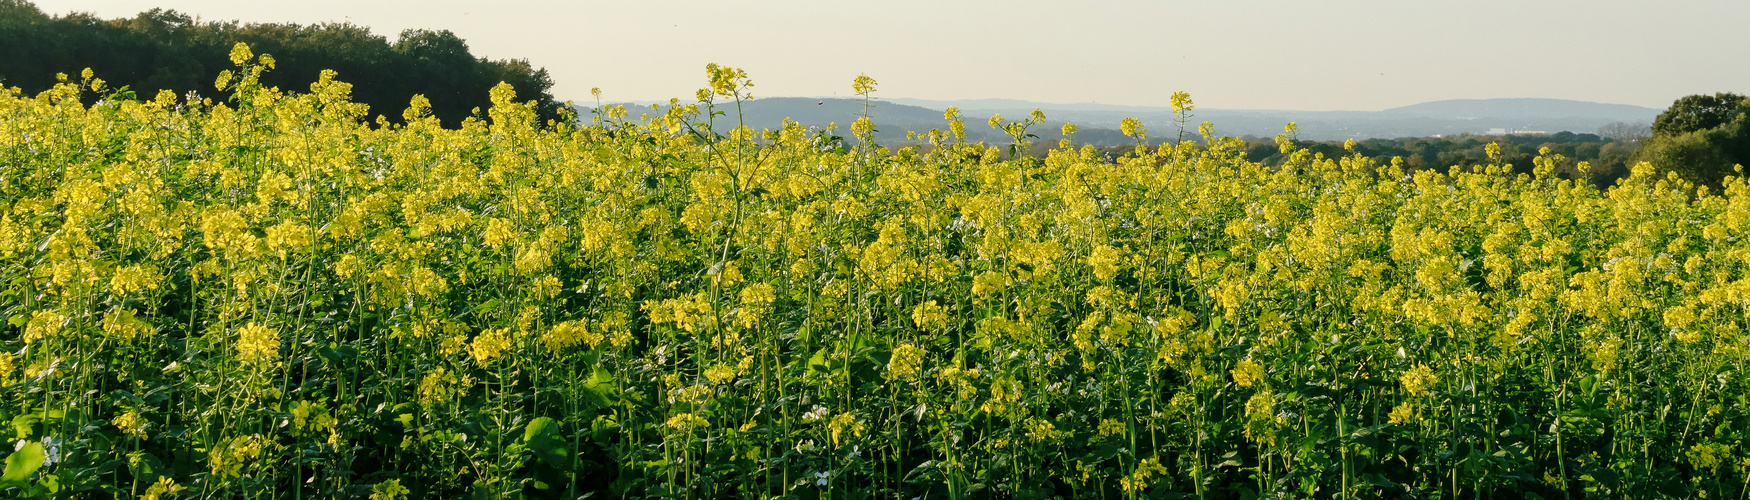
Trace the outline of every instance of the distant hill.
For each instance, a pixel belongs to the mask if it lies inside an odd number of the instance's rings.
[[[1195,109],[1189,129],[1206,120],[1215,125],[1217,135],[1271,137],[1282,132],[1284,124],[1297,122],[1302,140],[1329,140],[1412,137],[1528,131],[1589,133],[1613,122],[1649,124],[1662,110],[1637,106],[1554,99],[1461,99],[1430,102],[1378,111],[1301,111],[1285,110]],[[960,108],[967,122],[968,139],[1003,142],[1008,140],[983,124],[993,113],[1018,119],[1035,109],[1043,110],[1049,122],[1034,129],[1041,140],[1056,141],[1056,129],[1065,121],[1079,125],[1078,140],[1102,146],[1128,144],[1129,140],[1116,132],[1119,122],[1128,116],[1142,120],[1155,140],[1177,135],[1171,108],[1090,103],[1044,103],[1010,99],[938,100],[896,98],[875,100],[870,113],[880,130],[879,140],[886,144],[903,139],[906,131],[922,132],[948,128],[941,112],[951,106]],[[755,128],[778,128],[786,117],[804,125],[821,126],[835,122],[843,132],[862,111],[862,100],[826,98],[767,97],[744,104],[745,123]]]
[[[1383,110],[1382,113],[1424,116],[1438,118],[1470,119],[1475,118],[1536,119],[1563,118],[1596,119],[1630,122],[1645,121],[1649,122],[1664,110],[1630,105],[1598,103],[1572,100],[1529,98],[1505,98],[1501,99],[1460,99],[1436,101]]]
[[[755,127],[778,128],[786,117],[803,125],[823,126],[835,122],[843,129],[847,129],[852,121],[861,116],[864,110],[864,102],[857,99],[837,99],[782,97],[763,97],[743,104],[743,111],[748,124]],[[869,102],[869,114],[876,125],[916,125],[936,123],[946,123],[943,119],[943,111],[877,100]],[[727,107],[720,105],[718,109],[733,112],[733,104]],[[726,118],[733,121],[733,115]]]
[[[1468,133],[1481,134],[1493,131],[1593,132],[1603,125],[1615,122],[1650,123],[1662,110],[1637,106],[1556,99],[1507,98],[1499,99],[1466,99],[1435,101],[1379,111],[1314,111],[1199,108],[1194,111],[1192,123],[1211,122],[1220,135],[1270,137],[1282,132],[1283,124],[1297,122],[1302,139],[1329,140],[1431,136]],[[1170,107],[1131,106],[1091,103],[1044,103],[1007,99],[984,99],[948,101],[896,98],[891,101],[934,109],[958,106],[969,116],[976,117],[999,113],[1010,115],[1041,109],[1054,121],[1069,121],[1085,127],[1114,128],[1125,117],[1140,118],[1157,136],[1163,131],[1177,131],[1168,127],[1173,116]]]
[[[864,113],[864,102],[860,99],[836,98],[762,97],[743,103],[740,118],[746,125],[757,130],[781,128],[784,120],[788,119],[804,126],[822,128],[832,124],[837,124],[837,135],[850,137],[849,125]],[[868,113],[878,129],[877,138],[880,143],[893,143],[904,139],[907,131],[926,132],[932,129],[948,130],[949,126],[941,110],[880,100],[869,102]],[[984,125],[988,115],[967,115],[968,141],[997,140],[999,136]],[[717,110],[727,113],[717,119],[718,130],[727,130],[735,125],[737,119],[735,105],[731,103],[718,103]],[[586,106],[578,106],[579,113],[587,119],[591,110]],[[648,103],[624,103],[630,108],[640,104],[647,109]]]
[[[998,99],[932,100],[905,98],[887,99],[892,102],[934,109],[945,109],[950,106],[958,107],[963,110],[970,109],[986,110],[991,109],[1021,110],[1030,111],[1035,108],[1045,111],[1124,111],[1171,112],[1171,107],[1131,106],[1095,103],[1045,103],[1013,99]]]

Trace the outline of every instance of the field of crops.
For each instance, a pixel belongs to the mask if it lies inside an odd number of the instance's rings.
[[[0,92],[0,343],[1,497],[168,498],[960,498],[1745,498],[1750,492],[1750,238],[1750,185],[1693,187],[1643,168],[1608,191],[1548,175],[1566,160],[1405,172],[1395,160],[1296,153],[1282,166],[1255,165],[1208,129],[1165,132],[1203,139],[1137,151],[1114,162],[1068,143],[1043,158],[1012,155],[1014,145],[964,144],[958,115],[911,147],[883,149],[866,142],[880,116],[851,123],[847,139],[797,126],[761,132],[735,126],[750,85],[744,72],[713,66],[699,103],[604,111],[601,119],[545,125],[503,85],[477,120],[442,130],[417,97],[395,125],[348,101],[349,85],[326,77],[294,94],[254,83],[273,63],[240,47],[214,98],[130,98],[87,73],[37,97]],[[988,121],[1024,143],[1040,116]],[[854,90],[868,97],[876,82],[859,77]],[[1141,143],[1143,124],[1123,124]]]

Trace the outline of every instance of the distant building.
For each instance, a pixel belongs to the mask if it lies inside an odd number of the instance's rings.
[[[1548,131],[1534,130],[1526,130],[1506,128],[1490,128],[1485,133],[1485,135],[1548,135]]]

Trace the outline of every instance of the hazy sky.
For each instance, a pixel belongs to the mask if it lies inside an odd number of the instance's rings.
[[[595,86],[610,100],[683,100],[706,83],[703,68],[708,61],[745,68],[755,83],[755,96],[845,96],[859,72],[879,80],[878,96],[932,99],[1010,98],[1049,102],[1166,105],[1173,90],[1189,91],[1200,107],[1315,110],[1375,110],[1440,99],[1516,97],[1562,98],[1663,108],[1682,95],[1728,91],[1750,94],[1750,0],[1491,0],[1469,1],[1388,0],[1020,1],[680,1],[668,0],[588,1],[312,0],[264,2],[227,0],[37,0],[38,8],[57,15],[80,10],[107,18],[128,17],[154,7],[170,8],[209,20],[310,23],[340,21],[364,25],[393,42],[403,28],[449,29],[466,40],[475,54],[493,58],[526,58],[553,75],[555,98],[585,101]]]

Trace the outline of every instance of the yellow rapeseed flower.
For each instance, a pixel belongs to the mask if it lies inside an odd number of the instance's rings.
[[[52,338],[58,334],[70,319],[52,310],[39,310],[33,312],[24,329],[21,340],[27,345],[37,341]]]
[[[1236,384],[1240,386],[1249,388],[1255,386],[1261,386],[1265,385],[1267,375],[1264,366],[1256,362],[1249,358],[1239,361],[1236,368],[1230,371]]]
[[[859,95],[865,95],[872,94],[875,90],[877,82],[872,78],[865,74],[861,74],[853,80],[853,92]]]
[[[278,331],[269,327],[254,323],[249,323],[238,330],[238,336],[235,348],[239,360],[247,364],[257,365],[270,361],[278,357],[280,345]]]
[[[485,366],[505,352],[511,349],[512,345],[509,329],[493,329],[482,333],[474,338],[468,345],[468,351],[477,363]]]
[[[172,498],[187,488],[179,485],[169,476],[160,476],[154,483],[147,488],[145,492],[140,496],[140,500],[160,500],[166,498]]]
[[[897,380],[917,380],[921,374],[925,353],[923,349],[910,344],[902,344],[894,348],[888,366],[890,376]]]
[[[241,65],[251,59],[253,55],[248,45],[242,42],[237,42],[230,51],[229,58],[234,65]]]
[[[1144,132],[1141,121],[1135,118],[1128,117],[1121,120],[1120,126],[1120,130],[1123,135],[1130,137],[1138,137],[1139,134]]]
[[[243,469],[251,465],[254,460],[260,457],[265,446],[272,444],[258,434],[236,438],[221,442],[209,455],[209,464],[212,475],[222,478],[236,477],[240,475]]]
[[[124,434],[135,438],[144,440],[148,437],[145,431],[147,423],[136,411],[130,410],[112,420],[112,425],[114,425]]]
[[[1423,397],[1429,395],[1438,381],[1432,369],[1424,364],[1419,364],[1402,373],[1400,381],[1405,391],[1412,397]]]
[[[1171,105],[1175,113],[1183,113],[1195,109],[1191,97],[1187,92],[1179,91],[1175,91],[1170,98]]]
[[[828,428],[831,440],[835,446],[842,446],[844,438],[848,436],[862,437],[866,429],[866,425],[852,413],[842,412],[832,416],[828,424]]]
[[[928,331],[945,328],[949,326],[948,310],[944,307],[937,304],[936,300],[929,300],[914,307],[912,313],[913,324],[919,329]]]
[[[682,413],[673,416],[665,422],[665,426],[678,432],[687,433],[694,429],[701,428],[709,426],[709,422],[703,418],[691,413]]]
[[[411,491],[400,484],[398,479],[388,479],[372,486],[372,492],[369,498],[371,500],[404,500]]]

